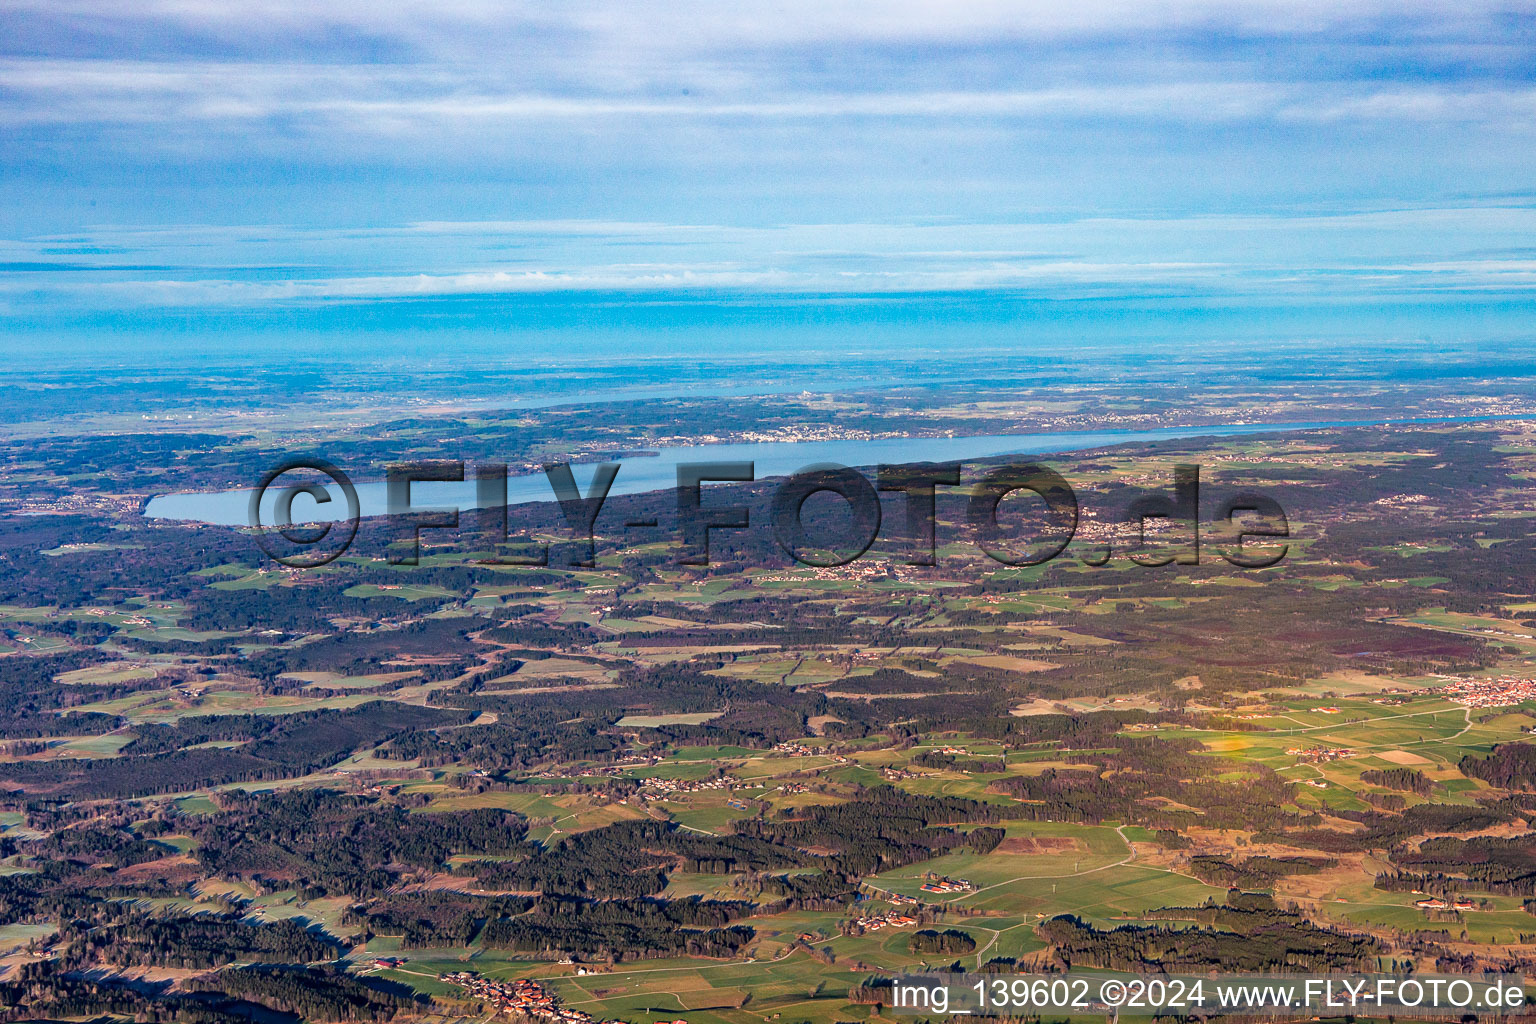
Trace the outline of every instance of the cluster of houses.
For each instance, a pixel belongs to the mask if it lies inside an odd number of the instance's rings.
[[[1376,500],[1371,504],[1387,507],[1399,507],[1427,504],[1430,500],[1428,495],[1413,493],[1402,493],[1387,496]]]
[[[798,741],[786,741],[775,744],[771,750],[793,756],[821,756],[827,753],[826,747],[814,746]]]
[[[724,777],[708,779],[676,779],[660,777],[652,777],[641,780],[641,789],[647,795],[685,793],[713,790],[733,790],[746,787],[739,781]]]
[[[932,878],[921,885],[921,890],[925,892],[942,894],[972,891],[977,888],[971,880],[960,878],[953,879],[946,877],[942,878]]]
[[[746,443],[778,443],[791,442],[894,439],[904,436],[893,431],[879,432],[833,424],[793,424],[773,428],[719,433],[690,434],[652,437],[647,443],[659,447],[674,447],[721,443],[739,444]],[[939,433],[933,436],[954,437],[953,430]],[[800,397],[811,398],[811,392],[800,392]],[[532,472],[536,472],[540,469],[536,465]]]
[[[1431,910],[1440,910],[1451,909],[1459,911],[1475,910],[1477,906],[1473,901],[1459,897],[1449,901],[1436,897],[1430,897],[1416,901],[1415,906],[1420,909]]]
[[[1301,763],[1321,763],[1339,759],[1354,757],[1357,752],[1349,748],[1318,747],[1292,748],[1285,752],[1290,755],[1296,756]]]
[[[811,580],[822,581],[855,581],[887,578],[899,579],[894,566],[887,562],[853,563],[835,567],[812,567],[808,576],[804,567],[788,573],[760,574],[748,577],[752,583],[788,582],[793,583]]]
[[[862,916],[853,921],[857,927],[867,932],[877,931],[887,927],[904,927],[916,925],[918,920],[913,916],[893,910],[883,915],[871,916]]]
[[[624,778],[627,769],[638,767],[650,767],[660,763],[661,759],[658,755],[632,755],[607,765],[597,766],[586,766],[575,772],[557,767],[542,770],[531,775],[534,779],[559,779],[568,777],[583,778],[597,777],[612,778]]]
[[[1449,684],[1441,688],[1421,691],[1425,694],[1441,697],[1469,707],[1505,707],[1536,699],[1536,680],[1507,675],[1497,677],[1477,678],[1462,677],[1453,679]]]
[[[537,982],[530,979],[503,981],[488,979],[474,972],[463,971],[441,974],[439,980],[461,986],[471,994],[512,1015],[525,1015],[563,1024],[598,1024],[597,1019],[582,1011],[561,1008],[553,995]],[[657,1022],[657,1024],[688,1024],[682,1020],[670,1022]]]

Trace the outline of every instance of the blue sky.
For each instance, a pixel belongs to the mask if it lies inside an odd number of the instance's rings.
[[[515,334],[537,320],[527,310],[569,297],[601,349],[618,353],[655,343],[603,309],[862,301],[875,310],[935,298],[1017,310],[1013,327],[1027,337],[1043,304],[1119,304],[1118,330],[1167,335],[1180,310],[1251,311],[1212,319],[1209,332],[1374,335],[1429,333],[1507,341],[1525,337],[1536,270],[1536,23],[1532,3],[876,3],[351,3],[11,0],[0,15],[0,326],[21,351],[152,354],[166,337],[216,332],[228,342],[352,338],[361,352],[406,333]]]

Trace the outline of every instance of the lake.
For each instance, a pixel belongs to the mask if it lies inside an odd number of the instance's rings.
[[[790,475],[812,464],[827,463],[864,467],[885,463],[949,462],[1017,454],[1031,456],[1071,453],[1128,443],[1185,438],[1285,433],[1339,427],[1445,422],[1468,422],[1506,417],[1449,417],[1399,420],[1337,421],[1282,424],[1233,424],[1122,431],[1096,431],[954,437],[713,444],[653,449],[657,456],[624,458],[610,494],[635,494],[674,487],[680,462],[753,461],[757,479]],[[146,517],[230,526],[247,526],[250,489],[216,492],[175,493],[154,497],[145,508]],[[478,507],[473,479],[460,483],[416,483],[410,491],[415,506],[456,506],[462,510]],[[333,501],[323,505],[302,494],[293,501],[294,522],[320,522],[344,519],[347,508],[337,488],[331,488]],[[554,500],[548,479],[541,473],[508,479],[508,504]],[[363,516],[374,516],[386,513],[386,482],[363,481],[355,483]],[[590,484],[596,464],[574,465],[573,472],[584,494]],[[262,522],[272,523],[272,506],[283,487],[273,485],[265,496]]]

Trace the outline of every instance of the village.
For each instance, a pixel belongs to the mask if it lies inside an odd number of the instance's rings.
[[[644,795],[689,793],[714,790],[733,791],[750,787],[740,781],[723,776],[709,779],[681,779],[662,777],[651,777],[640,780],[641,791]]]
[[[1287,749],[1286,754],[1298,757],[1298,763],[1312,764],[1322,763],[1356,756],[1356,751],[1350,748],[1317,747]]]
[[[747,577],[752,584],[773,583],[799,583],[809,581],[864,581],[878,579],[900,580],[895,566],[887,562],[873,562],[865,564],[852,564],[830,567],[818,567],[806,566],[787,572],[751,575]]]
[[[441,974],[439,980],[457,985],[509,1016],[526,1016],[566,1024],[599,1024],[598,1019],[582,1011],[561,1008],[555,997],[537,982],[530,979],[503,981],[488,979],[474,972],[461,971]],[[687,1024],[686,1020],[656,1021],[655,1024]],[[608,1024],[627,1024],[620,1020]]]
[[[881,930],[888,927],[897,928],[911,926],[918,924],[917,918],[912,915],[893,910],[883,915],[863,916],[854,919],[851,923],[854,933],[859,934]]]
[[[1419,691],[1421,695],[1438,696],[1469,707],[1478,708],[1507,707],[1527,701],[1536,701],[1536,680],[1508,675],[1495,677],[1439,677],[1451,679],[1448,685]]]

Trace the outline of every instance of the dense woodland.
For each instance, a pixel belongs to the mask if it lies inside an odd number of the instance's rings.
[[[1215,968],[1235,973],[1298,970],[1315,972],[1372,970],[1383,948],[1377,940],[1316,926],[1303,917],[1277,908],[1270,896],[1235,892],[1226,905],[1169,912],[1169,916],[1188,916],[1203,922],[1201,927],[1124,925],[1103,931],[1072,916],[1055,918],[1041,925],[1041,935],[1050,941],[1063,967],[1093,967],[1120,970],[1206,971]]]
[[[297,1024],[302,1020],[387,1022],[403,1010],[425,1008],[423,1001],[408,992],[361,981],[333,969],[278,967],[235,968],[189,979],[181,991],[147,991],[142,987],[108,981],[95,981],[62,971],[49,962],[26,965],[0,981],[0,1021],[20,1021],[113,1015],[155,1024],[248,1024],[255,1014],[283,1024]]]

